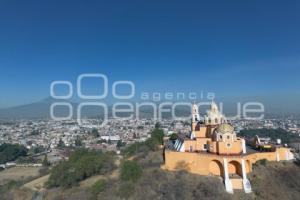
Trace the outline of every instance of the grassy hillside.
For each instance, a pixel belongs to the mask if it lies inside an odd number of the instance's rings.
[[[183,171],[179,172],[171,172],[160,169],[158,164],[162,162],[161,157],[161,150],[154,152],[150,152],[146,157],[138,156],[132,160],[142,168],[142,173],[137,176],[133,179],[124,179],[119,176],[106,176],[94,181],[92,185],[84,186],[76,186],[69,188],[53,188],[45,190],[41,195],[42,199],[51,200],[79,200],[88,199],[115,200],[128,199],[132,200],[141,199],[145,200],[160,199],[172,200],[179,199],[247,199],[251,200],[258,199],[292,199],[297,199],[300,195],[300,167],[291,162],[268,162],[265,164],[258,164],[254,166],[254,171],[248,175],[252,185],[253,192],[250,195],[243,192],[237,192],[233,195],[226,193],[221,179],[217,177],[201,176],[194,175]],[[39,194],[35,192],[26,190],[21,188],[11,190],[6,197],[16,197],[16,199],[29,199]],[[17,198],[19,194],[27,194],[21,197]],[[118,168],[122,169],[122,165]]]
[[[254,166],[254,170],[249,176],[255,196],[256,196],[260,199],[299,199],[300,195],[300,167],[295,164],[290,162],[267,162],[267,165],[258,165]]]

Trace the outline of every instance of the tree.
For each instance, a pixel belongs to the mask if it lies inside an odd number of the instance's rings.
[[[6,162],[13,161],[20,157],[23,157],[27,155],[28,151],[23,145],[15,144],[9,144],[3,143],[5,144],[0,145],[0,164],[5,164]]]
[[[91,134],[95,137],[99,137],[99,133],[97,129],[93,128],[91,133],[93,133]]]
[[[109,144],[113,144],[112,143],[111,139],[108,139],[107,143]]]
[[[75,146],[79,147],[82,146],[83,146],[82,140],[78,137],[77,137],[75,141]]]
[[[60,139],[58,144],[57,147],[60,148],[64,148],[65,146],[64,141],[63,143],[62,139]]]
[[[158,146],[163,144],[163,141],[164,133],[162,129],[154,129],[151,133],[151,138],[149,138],[144,142],[137,142],[133,144],[126,147],[122,152],[127,156],[131,156],[136,154],[137,153],[142,153],[140,152],[146,153],[150,151],[156,151]]]
[[[119,148],[120,148],[125,145],[124,141],[123,143],[122,140],[118,140],[116,147]]]
[[[155,125],[155,129],[158,129],[162,126],[161,125],[158,121]]]
[[[164,143],[163,142],[164,133],[162,129],[154,129],[151,134],[151,138],[152,138],[154,142],[160,145]]]
[[[42,162],[42,164],[44,167],[48,167],[50,164],[49,160],[48,162],[47,154],[46,154]]]
[[[36,154],[43,152],[46,150],[43,146],[37,146],[33,149],[33,153]]]
[[[64,161],[57,165],[53,167],[47,184],[48,187],[71,187],[77,184],[81,181],[95,174],[106,174],[112,171],[115,167],[114,163],[115,155],[110,152],[102,153],[103,152],[92,151],[85,149],[78,149],[71,153],[68,161]]]
[[[178,138],[178,134],[174,133],[170,136],[170,140],[176,140]]]
[[[137,181],[140,177],[142,174],[142,169],[140,165],[135,161],[125,160],[121,167],[121,171],[120,176],[121,180],[126,181]]]

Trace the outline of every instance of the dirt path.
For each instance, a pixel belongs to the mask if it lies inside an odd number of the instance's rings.
[[[50,175],[45,175],[47,176],[43,176],[34,180],[23,185],[23,187],[28,188],[35,191],[39,191],[43,189],[44,187],[45,182],[48,180],[49,176]]]

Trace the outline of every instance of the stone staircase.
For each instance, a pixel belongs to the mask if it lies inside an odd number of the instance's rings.
[[[227,192],[232,194],[234,191],[235,190],[244,190],[245,193],[249,193],[252,191],[250,182],[247,178],[246,173],[245,162],[242,158],[242,173],[241,175],[237,174],[229,174],[228,171],[227,159],[225,157],[224,160],[224,181],[225,187]]]
[[[241,178],[232,178],[230,179],[232,186],[232,188],[235,190],[243,190],[243,179]]]

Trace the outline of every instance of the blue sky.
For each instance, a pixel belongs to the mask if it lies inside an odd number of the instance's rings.
[[[137,93],[142,91],[207,92],[215,92],[217,96],[249,96],[279,94],[292,94],[299,93],[300,85],[300,1],[154,1],[17,1],[9,0],[0,2],[0,107],[7,107],[37,101],[48,96],[51,80],[69,80],[75,84],[77,76],[82,73],[103,73],[108,76],[110,86],[116,80],[132,80],[136,85]],[[88,88],[95,89],[95,84],[89,84]]]

